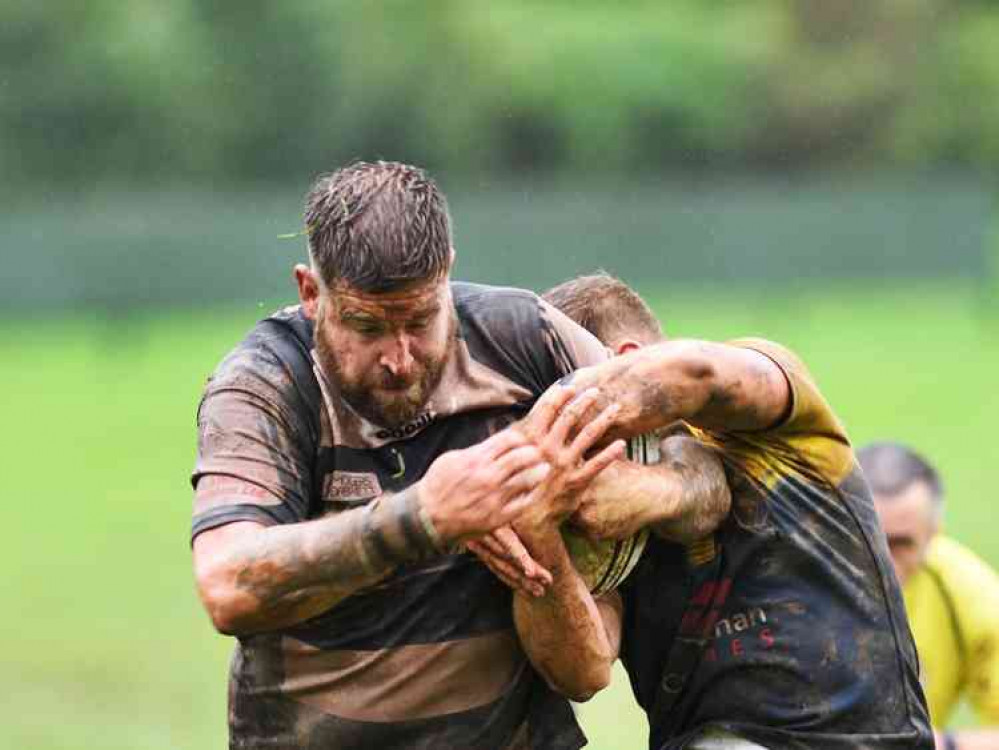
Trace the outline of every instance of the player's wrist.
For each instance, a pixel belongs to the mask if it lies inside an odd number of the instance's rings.
[[[436,556],[444,551],[445,546],[437,529],[421,504],[418,492],[412,487],[397,494],[379,498],[365,506],[362,521],[362,540],[365,556],[373,566],[395,565]]]
[[[442,510],[439,500],[425,479],[417,482],[409,488],[415,501],[417,518],[424,533],[438,551],[442,551],[462,541],[460,532]]]
[[[560,526],[551,522],[546,522],[539,525],[529,525],[520,520],[512,525],[525,548],[535,562],[549,572],[553,579],[564,580],[566,575],[575,570],[567,548],[563,539]],[[546,583],[544,594],[550,593],[552,587]]]

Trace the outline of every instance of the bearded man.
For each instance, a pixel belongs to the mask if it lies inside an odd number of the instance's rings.
[[[436,184],[420,170],[400,163],[358,163],[319,178],[307,197],[305,217],[310,263],[294,268],[301,303],[261,321],[221,363],[207,385],[200,407],[192,539],[197,589],[216,629],[237,638],[230,676],[230,747],[237,748],[407,749],[448,748],[575,750],[585,742],[567,701],[547,686],[527,661],[514,630],[511,593],[461,543],[499,533],[529,513],[532,529],[554,529],[595,476],[623,453],[621,442],[597,446],[616,408],[591,409],[599,393],[551,386],[579,367],[604,361],[608,353],[596,339],[532,293],[449,281],[454,253],[447,204]],[[551,610],[578,613],[591,624],[600,622],[572,570],[560,570],[557,582],[525,562],[521,570],[533,594]],[[590,685],[605,679],[599,670],[586,677]]]

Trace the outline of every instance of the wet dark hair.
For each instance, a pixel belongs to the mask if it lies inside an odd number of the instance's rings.
[[[581,276],[562,283],[545,292],[541,297],[595,336],[606,345],[611,345],[621,338],[635,338],[646,344],[663,340],[663,333],[659,322],[643,299],[624,282],[601,270],[594,274]]]
[[[374,163],[356,162],[334,172],[320,176],[307,195],[304,218],[311,260],[326,285],[343,282],[364,292],[387,292],[418,282],[441,278],[448,272],[451,258],[451,223],[446,199],[434,181],[418,168],[400,163],[379,161]]]
[[[927,486],[936,505],[943,502],[943,487],[937,471],[920,455],[906,446],[896,442],[882,441],[868,444],[857,451],[857,458],[872,490],[876,494],[887,499],[895,496],[907,489],[915,482],[924,482]]]

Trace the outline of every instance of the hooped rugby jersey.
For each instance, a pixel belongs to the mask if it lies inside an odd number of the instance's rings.
[[[878,524],[870,494],[844,430],[800,360],[783,347],[758,339],[732,343],[761,352],[783,369],[793,398],[786,416],[774,428],[756,432],[693,431],[705,443],[716,448],[726,468],[733,497],[732,513],[715,535],[717,560],[709,580],[692,575],[682,547],[652,538],[637,570],[624,586],[625,612],[622,653],[638,701],[649,714],[651,749],[678,750],[706,731],[725,730],[768,748],[823,750],[932,750],[933,742],[918,676],[916,653],[883,533]],[[699,649],[685,674],[671,674],[669,655],[675,639],[688,639]]]
[[[567,701],[550,690],[528,662],[518,642],[512,619],[512,594],[473,555],[456,553],[402,566],[377,584],[359,591],[318,616],[289,628],[238,638],[230,674],[230,747],[244,749],[404,750],[459,748],[466,750],[574,750],[586,743]],[[443,452],[474,445],[522,416],[545,389],[576,368],[604,360],[608,354],[598,341],[530,292],[454,282],[452,293],[458,321],[458,340],[424,412],[398,429],[385,429],[364,420],[335,395],[316,368],[314,381],[296,376],[295,348],[312,341],[311,327],[298,308],[289,308],[261,323],[225,358],[208,384],[199,411],[199,452],[192,482],[215,473],[245,480],[246,493],[196,499],[192,535],[230,522],[247,520],[269,525],[305,521],[362,505],[382,493],[400,491],[420,479],[432,461]]]

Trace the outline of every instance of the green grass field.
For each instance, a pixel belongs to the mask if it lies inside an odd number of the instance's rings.
[[[172,313],[124,321],[85,319],[9,320],[0,326],[0,390],[5,396],[5,537],[0,553],[0,586],[4,615],[0,620],[0,669],[11,678],[0,702],[3,746],[36,750],[223,748],[228,640],[213,633],[193,593],[188,546],[190,495],[187,480],[194,453],[194,412],[201,385],[219,358],[268,307],[209,313]],[[911,442],[939,463],[949,490],[948,528],[994,563],[999,565],[999,539],[992,526],[992,473],[999,455],[989,435],[999,416],[999,317],[967,288],[923,286],[900,289],[872,286],[828,289],[819,294],[772,298],[763,291],[664,291],[653,298],[670,334],[716,338],[758,334],[789,344],[805,358],[857,442],[892,436]],[[645,722],[631,706],[626,682],[618,677],[615,687],[583,708],[584,722],[597,750],[644,747]]]

